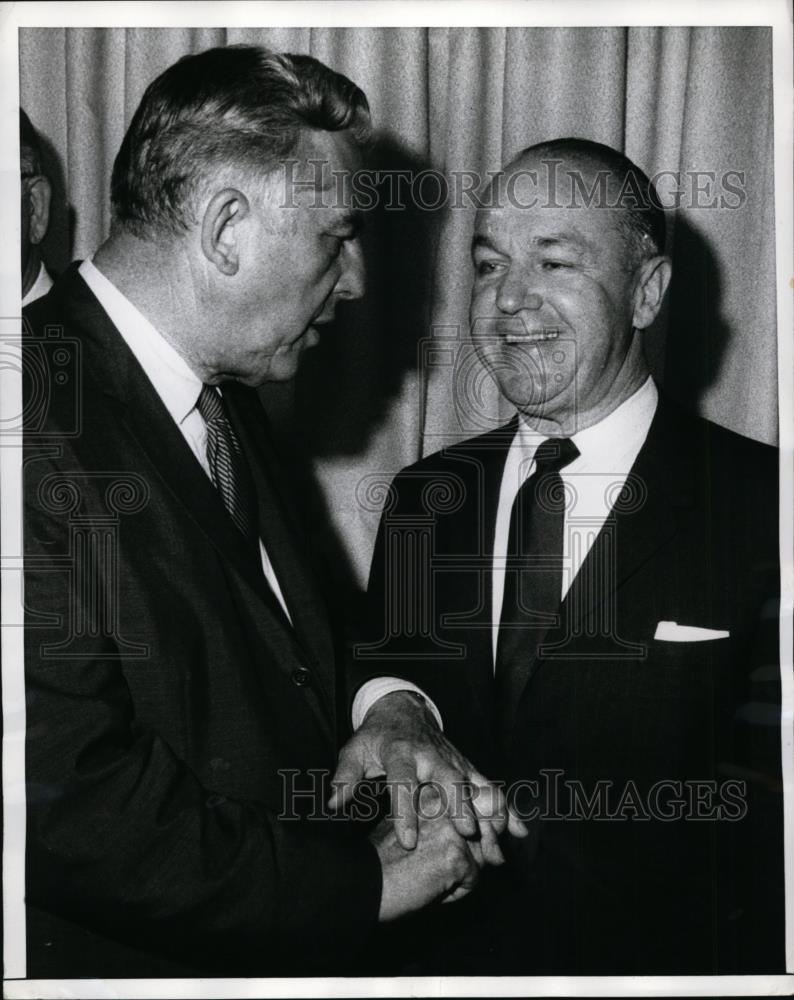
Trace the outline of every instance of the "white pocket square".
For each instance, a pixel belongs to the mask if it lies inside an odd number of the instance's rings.
[[[653,639],[664,641],[675,642],[690,642],[705,641],[726,638],[730,635],[729,631],[681,625],[673,621],[659,621]]]

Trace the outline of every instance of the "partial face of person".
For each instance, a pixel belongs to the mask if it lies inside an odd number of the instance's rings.
[[[532,421],[552,421],[570,433],[598,420],[611,409],[610,398],[631,373],[625,371],[627,364],[637,364],[631,346],[636,284],[622,234],[617,227],[616,210],[595,204],[571,203],[571,189],[539,162],[520,162],[506,171],[492,200],[496,207],[479,210],[472,245],[474,276],[470,313],[472,336],[480,356],[506,398]]]
[[[322,327],[333,319],[338,301],[360,298],[364,291],[363,258],[358,234],[360,220],[351,201],[351,174],[361,166],[358,150],[344,133],[306,132],[301,140],[293,164],[277,169],[268,179],[264,197],[249,199],[249,212],[235,234],[240,268],[235,276],[232,306],[222,356],[214,366],[222,378],[233,378],[250,385],[293,379],[297,372],[300,358],[305,349],[318,343]]]
[[[26,180],[24,177],[21,182],[22,187],[21,200],[21,264],[23,275],[27,268],[30,255],[30,204],[28,194],[26,190]]]
[[[34,252],[31,248],[40,244],[46,234],[48,228],[51,191],[49,181],[43,176],[23,172],[21,180],[21,262],[23,275],[26,272]],[[38,265],[38,257],[35,264]]]

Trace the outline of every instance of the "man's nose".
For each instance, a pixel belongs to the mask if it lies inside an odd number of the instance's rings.
[[[366,283],[365,278],[365,268],[362,247],[359,239],[354,239],[345,243],[342,250],[343,258],[343,269],[335,289],[336,294],[339,298],[351,300],[360,298],[364,295]]]
[[[529,280],[526,275],[508,273],[499,288],[496,299],[496,306],[501,312],[512,315],[523,309],[536,310],[542,306],[543,301],[541,295],[529,287]]]

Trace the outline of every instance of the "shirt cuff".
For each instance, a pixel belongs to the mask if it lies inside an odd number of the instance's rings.
[[[363,684],[356,693],[352,708],[352,724],[354,731],[359,728],[370,708],[380,699],[386,695],[398,691],[410,691],[422,697],[438,723],[439,727],[443,732],[443,723],[441,715],[437,707],[422,689],[408,681],[395,677],[384,676],[372,679]]]

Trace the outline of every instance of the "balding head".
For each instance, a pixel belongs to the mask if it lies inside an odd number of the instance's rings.
[[[513,189],[520,199],[521,180],[525,178],[525,185],[535,183],[538,197],[572,209],[579,207],[596,207],[607,213],[610,221],[623,235],[627,254],[627,267],[632,269],[648,259],[664,252],[666,233],[665,217],[658,194],[646,173],[623,154],[603,144],[580,138],[560,138],[528,146],[516,155],[505,167],[502,183],[505,188],[510,177],[514,178]]]

